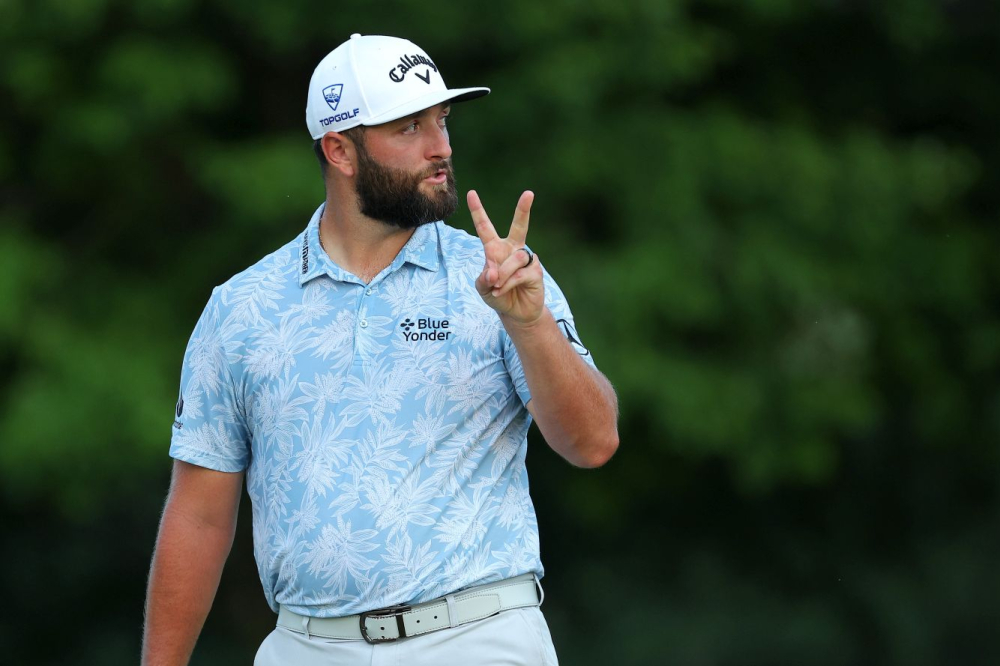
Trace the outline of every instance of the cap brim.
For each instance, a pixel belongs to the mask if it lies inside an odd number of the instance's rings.
[[[456,103],[470,100],[490,94],[490,88],[482,87],[473,88],[467,88],[438,91],[410,100],[403,104],[379,115],[369,118],[362,124],[367,126],[378,125],[397,120],[444,102],[451,102]]]

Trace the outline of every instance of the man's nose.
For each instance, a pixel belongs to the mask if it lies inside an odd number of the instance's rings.
[[[447,128],[434,124],[432,131],[432,139],[428,148],[428,159],[435,160],[446,159],[450,157],[452,153],[450,145],[450,139]]]

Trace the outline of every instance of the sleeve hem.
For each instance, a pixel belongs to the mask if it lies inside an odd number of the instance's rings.
[[[222,472],[232,473],[245,471],[247,466],[244,461],[231,460],[208,454],[201,452],[195,452],[171,447],[168,454],[174,459],[211,470]]]

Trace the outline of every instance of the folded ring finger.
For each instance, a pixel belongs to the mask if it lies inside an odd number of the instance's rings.
[[[530,250],[522,246],[511,253],[503,263],[499,266],[497,279],[494,283],[494,288],[499,288],[518,270],[526,267],[535,260],[531,253],[531,261],[526,263],[525,252],[530,254]],[[520,250],[526,250],[522,253]]]

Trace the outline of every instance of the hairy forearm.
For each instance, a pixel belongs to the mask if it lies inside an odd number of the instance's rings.
[[[558,453],[572,464],[583,467],[601,466],[613,455],[618,445],[617,420],[617,400],[613,388],[603,375],[586,364],[569,344],[549,311],[545,309],[539,319],[528,326],[504,320],[504,325],[518,352],[531,396],[531,411],[547,443]]]
[[[173,666],[187,664],[215,596],[223,567],[233,542],[235,521],[231,524],[213,525],[168,503],[162,519],[151,569],[146,602],[142,660],[143,666]]]

